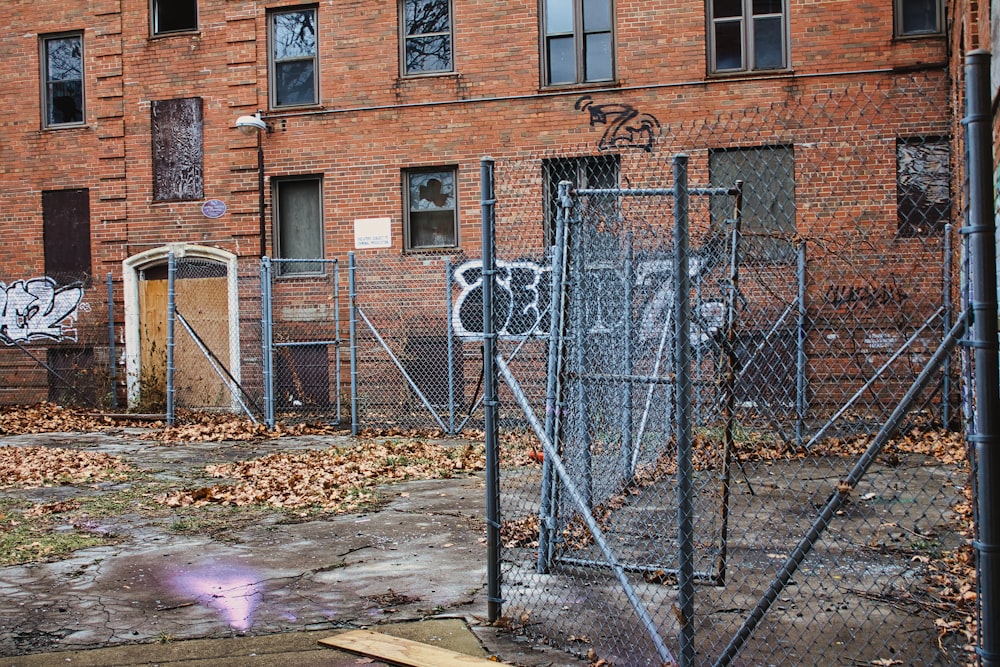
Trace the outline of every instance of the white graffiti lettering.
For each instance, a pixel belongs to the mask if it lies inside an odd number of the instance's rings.
[[[75,322],[78,308],[83,296],[83,289],[79,286],[60,286],[52,279],[46,276],[23,281],[18,280],[8,285],[0,282],[0,341],[7,345],[26,342],[40,338],[57,341],[64,340],[76,340]]]
[[[494,293],[494,328],[497,335],[503,337],[543,337],[548,334],[550,293],[549,282],[550,268],[528,261],[507,262],[497,261],[497,278]],[[673,320],[674,290],[672,259],[639,261],[635,273],[636,297],[632,306],[638,308],[637,338],[644,340],[658,339]],[[583,301],[587,334],[605,334],[623,330],[627,311],[620,267],[603,263],[589,265],[584,272],[584,289],[587,296]],[[452,316],[454,330],[459,337],[481,337],[483,326],[483,280],[481,260],[469,260],[455,270],[454,279],[461,289]],[[725,305],[718,301],[702,301],[695,305],[691,327],[691,342],[698,347],[713,340],[724,323]],[[695,257],[690,260],[689,273],[693,278],[702,271],[701,261]]]

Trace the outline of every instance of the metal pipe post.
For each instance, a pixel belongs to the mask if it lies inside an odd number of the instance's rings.
[[[806,244],[803,240],[798,246],[797,277],[798,288],[797,303],[798,304],[796,374],[796,446],[801,447],[804,437],[804,429],[807,406],[807,362],[806,343],[807,339],[806,278],[807,259]]]
[[[492,623],[501,618],[500,527],[499,486],[498,405],[496,355],[496,334],[494,330],[493,294],[496,271],[495,266],[494,220],[495,210],[494,177],[494,160],[484,156],[480,161],[481,169],[482,263],[483,306],[484,416],[486,471],[487,574],[487,590],[488,620]]]
[[[348,256],[349,260],[348,285],[349,293],[349,343],[350,365],[351,421],[351,435],[358,435],[359,429],[358,400],[357,338],[356,333],[357,319],[356,265],[354,252],[349,252]]]
[[[270,259],[264,255],[261,259],[260,273],[261,295],[262,359],[262,376],[263,388],[264,422],[271,431],[275,428],[274,399],[273,352],[273,331],[271,277],[272,265]]]
[[[450,258],[445,258],[445,275],[446,279],[445,292],[447,321],[446,325],[447,335],[447,366],[448,388],[448,410],[449,414],[448,433],[451,437],[455,435],[455,380],[454,357],[454,340],[452,283],[453,279],[451,262]]]
[[[107,293],[109,340],[109,365],[110,387],[110,395],[111,407],[116,409],[118,405],[117,397],[116,356],[115,326],[114,309],[113,276],[110,272],[107,275]]]
[[[1000,666],[1000,443],[997,438],[1000,425],[1000,371],[998,365],[997,284],[992,156],[992,122],[990,92],[990,52],[978,49],[966,55],[966,96],[967,114],[963,122],[966,127],[966,148],[968,157],[969,205],[968,225],[962,232],[968,235],[972,260],[972,335],[969,345],[974,349],[975,432],[968,436],[975,451],[977,478],[977,502],[980,520],[974,545],[978,553],[979,645],[977,649],[983,667]]]
[[[173,426],[175,417],[174,392],[174,358],[175,334],[174,330],[175,318],[175,285],[176,263],[174,252],[169,252],[168,257],[168,298],[167,309],[166,384],[166,421],[168,426]]]
[[[549,334],[547,356],[545,418],[544,427],[546,436],[552,443],[557,442],[555,437],[559,405],[559,375],[562,350],[562,321],[564,304],[563,285],[565,253],[566,229],[568,217],[575,203],[570,193],[572,182],[562,180],[558,185],[559,210],[556,220],[555,237],[551,253]],[[551,460],[543,457],[539,517],[539,542],[536,569],[537,573],[548,573],[553,553],[552,533],[555,529],[554,469]]]
[[[675,250],[674,283],[675,287],[674,316],[676,397],[675,410],[678,467],[677,472],[678,516],[678,618],[680,625],[680,667],[692,667],[695,659],[694,636],[694,591],[693,564],[694,554],[693,487],[693,463],[691,423],[691,397],[692,393],[690,327],[691,318],[689,260],[688,254],[689,228],[688,155],[678,153],[673,162],[675,197],[674,246]]]

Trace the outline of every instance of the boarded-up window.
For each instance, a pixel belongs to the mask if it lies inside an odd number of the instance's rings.
[[[900,236],[918,236],[943,232],[945,224],[949,221],[951,212],[950,177],[950,143],[948,139],[935,137],[900,140],[897,144],[897,205],[898,231]]]
[[[153,199],[160,201],[201,199],[203,195],[203,181],[202,98],[185,98],[180,99],[153,101],[151,107],[153,166]]]
[[[324,254],[321,196],[321,181],[319,177],[277,179],[273,182],[276,205],[275,255],[278,260],[299,259],[322,259]],[[299,262],[281,262],[278,266],[279,275],[322,273],[324,268],[320,263],[303,261]]]
[[[329,356],[328,346],[324,344],[315,345],[279,346],[275,355],[275,376],[277,387],[276,403],[282,409],[329,407],[330,402],[330,392],[329,371],[331,363]]]
[[[89,193],[89,189],[42,191],[43,239],[45,274],[60,284],[83,283],[89,282],[91,271],[91,247]]]
[[[789,146],[765,146],[737,149],[713,150],[710,154],[710,172],[712,186],[731,187],[739,180],[744,181],[741,227],[742,231],[741,252],[743,261],[756,262],[793,262],[797,258],[794,243],[796,233],[795,207],[794,152]],[[712,197],[712,222],[716,230],[725,229],[725,221],[733,216],[733,198],[729,195]]]

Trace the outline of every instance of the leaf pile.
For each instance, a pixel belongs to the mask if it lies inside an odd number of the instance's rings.
[[[107,416],[89,414],[50,403],[44,402],[36,405],[4,407],[0,412],[0,435],[52,432],[76,432],[99,431],[122,427],[122,423]]]
[[[365,441],[355,446],[331,448],[327,450],[274,454],[240,463],[206,466],[206,472],[213,477],[240,480],[234,485],[220,485],[157,495],[155,501],[173,507],[198,506],[211,503],[239,506],[264,504],[286,509],[315,508],[332,512],[348,512],[377,501],[376,487],[385,483],[416,479],[435,479],[482,470],[486,464],[481,446],[445,447],[422,441],[383,442]]]
[[[104,453],[72,450],[63,448],[3,446],[0,450],[0,488],[21,487],[35,488],[66,484],[74,484],[104,481],[123,481],[133,469],[120,458]]]

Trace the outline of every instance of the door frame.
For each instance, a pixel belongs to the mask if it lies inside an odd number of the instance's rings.
[[[139,303],[139,273],[146,269],[166,264],[171,252],[177,258],[192,258],[212,261],[226,266],[227,286],[230,374],[238,380],[241,376],[238,283],[238,256],[223,249],[184,243],[172,243],[136,254],[123,261],[124,323],[127,399],[129,408],[137,406],[141,399],[141,365]],[[232,408],[239,409],[234,398]]]

